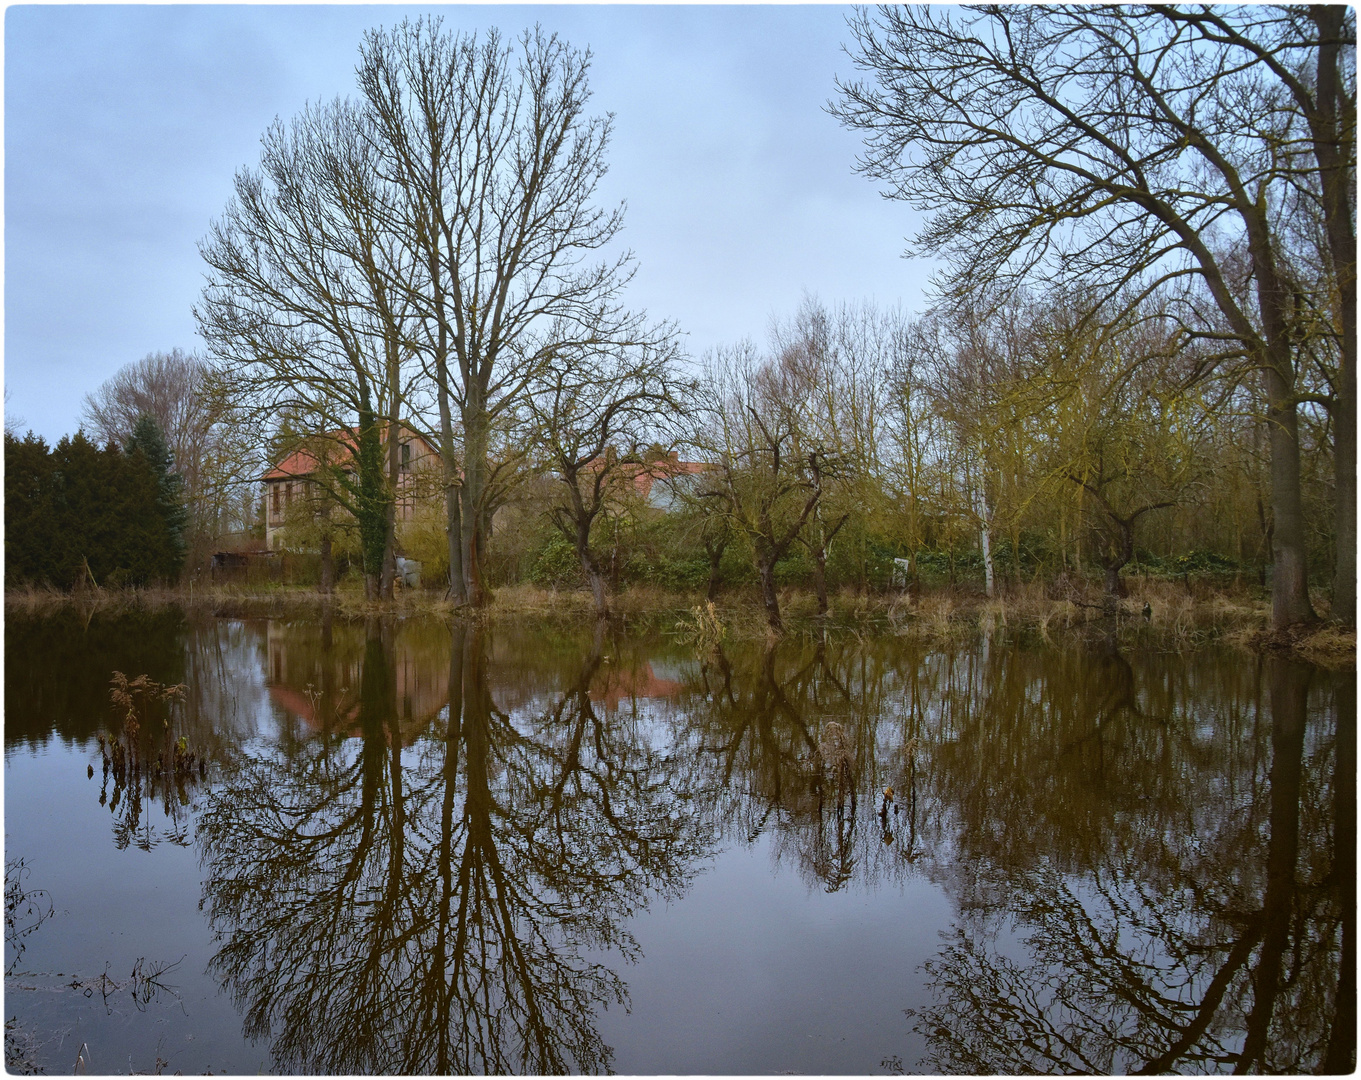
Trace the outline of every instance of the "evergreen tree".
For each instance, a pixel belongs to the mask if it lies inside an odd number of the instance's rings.
[[[166,516],[166,492],[174,493],[177,485],[162,483],[164,474],[156,469],[140,444],[125,454],[113,443],[100,450],[80,431],[49,450],[44,441],[31,434],[22,440],[7,432],[5,438],[6,584],[48,584],[65,589],[92,578],[97,585],[133,585],[174,578],[183,560],[182,503],[178,539],[172,528],[176,518]]]
[[[177,473],[161,427],[153,415],[143,414],[136,423],[127,446],[128,457],[134,457],[139,453],[150,467],[157,486],[157,512],[164,525],[165,539],[162,544],[159,537],[148,536],[148,551],[165,546],[164,554],[157,560],[153,576],[171,579],[177,576],[183,564],[187,545],[186,540],[187,510],[185,503],[183,478]]]
[[[5,574],[7,583],[36,582],[53,579],[51,562],[55,544],[52,498],[53,483],[51,454],[44,440],[30,433],[22,440],[7,431],[5,435]]]

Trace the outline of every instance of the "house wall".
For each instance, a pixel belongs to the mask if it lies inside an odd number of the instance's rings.
[[[417,437],[403,440],[400,453],[396,512],[399,521],[410,521],[419,506],[425,503],[439,505],[442,498],[442,470],[439,455],[425,440]],[[282,543],[281,530],[287,521],[291,505],[300,499],[316,497],[319,493],[315,484],[304,477],[272,477],[264,480],[266,546],[277,551]]]

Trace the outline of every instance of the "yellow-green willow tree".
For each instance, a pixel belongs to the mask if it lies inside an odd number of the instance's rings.
[[[1347,179],[1354,169],[1354,51],[1350,20],[1228,14],[1214,26],[1213,12],[1187,15],[1172,9],[1113,6],[1016,8],[993,5],[966,13],[909,7],[865,10],[852,20],[853,58],[869,81],[843,84],[835,112],[847,125],[866,133],[866,151],[859,168],[897,197],[929,214],[916,248],[950,261],[946,290],[957,296],[1049,280],[1080,282],[1105,300],[1181,288],[1176,317],[1187,329],[1218,342],[1226,355],[1245,357],[1261,376],[1270,443],[1273,528],[1273,624],[1279,629],[1314,617],[1308,594],[1300,471],[1298,368],[1293,342],[1303,274],[1282,233],[1279,209],[1297,185],[1319,194],[1330,228],[1331,270],[1339,296],[1354,288],[1355,244]],[[1344,377],[1330,404],[1341,411],[1345,448],[1353,393]],[[1249,296],[1235,287],[1245,273],[1253,285]],[[1355,528],[1353,512],[1339,542]]]

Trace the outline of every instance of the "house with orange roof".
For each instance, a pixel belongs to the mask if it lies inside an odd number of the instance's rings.
[[[705,463],[680,460],[677,450],[651,461],[620,463],[611,484],[616,492],[631,487],[633,494],[646,505],[657,510],[668,511],[675,506],[684,487],[694,484],[694,479],[711,468]],[[590,471],[597,463],[593,461],[585,467]]]
[[[282,541],[281,530],[288,520],[293,504],[319,496],[321,488],[317,475],[328,459],[343,472],[352,474],[356,435],[353,429],[343,429],[316,436],[284,458],[261,477],[265,492],[266,545],[271,549],[278,549]],[[399,475],[397,491],[397,521],[409,521],[422,499],[440,498],[439,478],[441,462],[438,451],[424,436],[403,424],[399,446]],[[380,428],[380,439],[386,445],[387,428]]]

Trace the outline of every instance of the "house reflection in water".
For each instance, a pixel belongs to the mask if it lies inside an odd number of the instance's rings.
[[[318,637],[314,627],[304,631],[286,623],[270,621],[266,631],[268,697],[292,726],[301,721],[302,730],[294,729],[298,735],[331,733],[359,737],[359,699],[367,633],[364,624],[336,624]],[[448,637],[388,626],[381,631],[392,640],[384,652],[392,658],[396,705],[403,746],[410,746],[448,704]]]
[[[699,662],[691,660],[646,660],[636,666],[627,668],[611,665],[604,665],[592,681],[589,693],[590,699],[612,711],[618,709],[622,701],[673,699],[684,690],[687,679],[694,680],[699,671]]]

